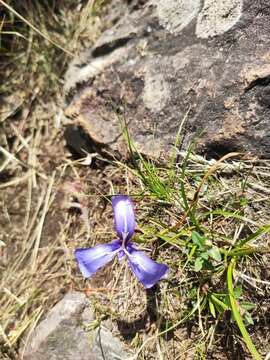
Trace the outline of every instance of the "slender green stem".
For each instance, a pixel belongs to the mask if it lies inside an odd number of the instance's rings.
[[[269,254],[270,252],[270,248],[268,247],[259,248],[257,247],[247,247],[245,248],[236,248],[228,252],[227,251],[227,256],[233,257],[234,256],[242,256],[254,254]]]
[[[228,267],[227,276],[227,281],[229,293],[229,297],[232,310],[234,317],[235,320],[241,333],[246,344],[250,352],[255,360],[262,360],[262,358],[258,352],[251,339],[246,329],[239,311],[238,309],[238,305],[235,299],[233,288],[233,271],[235,266],[236,260],[237,259],[233,258],[230,263]]]
[[[238,245],[241,246],[242,246],[251,241],[252,240],[256,239],[259,236],[265,233],[266,233],[270,232],[270,224],[268,224],[261,227],[255,232],[250,235],[246,238],[240,241]]]

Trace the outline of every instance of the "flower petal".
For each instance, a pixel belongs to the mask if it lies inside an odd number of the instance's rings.
[[[133,204],[132,200],[127,196],[119,195],[112,198],[112,203],[114,214],[114,219],[115,227],[117,234],[122,241],[127,241],[130,239],[134,232],[136,224],[135,223],[135,216]]]
[[[119,250],[121,246],[121,240],[116,240],[108,244],[104,244],[91,248],[79,249],[75,250],[75,256],[77,260],[80,270],[83,276],[87,278],[91,276],[100,268],[112,260],[113,258]]]
[[[157,282],[165,277],[167,272],[170,269],[166,265],[157,263],[151,259],[142,251],[137,250],[131,246],[127,246],[127,255],[130,266],[134,274],[138,279],[144,286],[145,288],[149,288],[155,285]]]

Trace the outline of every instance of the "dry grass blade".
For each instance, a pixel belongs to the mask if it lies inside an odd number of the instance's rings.
[[[227,154],[222,157],[213,164],[203,177],[198,187],[194,196],[193,202],[197,200],[196,199],[198,196],[202,188],[208,177],[212,175],[214,173],[221,163],[222,163],[226,160],[233,157],[237,157],[241,155],[242,155],[242,153],[234,152]]]
[[[10,347],[11,349],[12,345],[2,326],[0,323],[0,334],[4,340],[5,342],[8,346],[9,347]]]
[[[29,328],[34,322],[35,325],[40,318],[43,312],[43,308],[42,307],[38,307],[40,308],[35,309],[31,315],[24,318],[20,325],[16,330],[11,332],[9,337],[9,341],[11,345],[14,345],[25,331],[25,330]]]
[[[25,23],[38,34],[48,41],[52,44],[60,49],[70,56],[72,57],[75,55],[63,47],[53,40],[48,36],[40,31],[37,27],[32,24],[26,19],[21,15],[13,8],[2,0],[0,0],[0,4],[1,4],[11,12],[17,17]]]
[[[32,254],[32,265],[31,269],[33,273],[36,271],[37,265],[37,255],[40,243],[41,236],[44,223],[46,214],[47,214],[49,207],[50,201],[52,200],[51,195],[52,189],[55,179],[55,172],[54,172],[49,182],[49,183],[44,203],[42,214],[38,225],[37,226],[37,233],[35,242]]]
[[[29,171],[26,175],[22,176],[19,177],[6,182],[2,184],[0,184],[0,189],[8,188],[11,187],[16,186],[27,181],[31,176],[31,174]]]
[[[234,152],[227,154],[222,157],[213,164],[207,171],[201,180],[199,185],[196,190],[192,200],[189,206],[189,208],[174,227],[172,228],[176,229],[181,226],[186,219],[188,215],[192,209],[197,200],[201,190],[204,184],[209,177],[210,176],[217,170],[221,163],[222,163],[226,160],[233,157],[237,157],[242,154],[237,152]]]

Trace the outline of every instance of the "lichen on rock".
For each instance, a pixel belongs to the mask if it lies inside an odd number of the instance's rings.
[[[205,0],[204,5],[198,16],[196,28],[196,35],[200,38],[205,38],[217,36],[222,34],[232,28],[238,21],[242,13],[242,0]]]
[[[201,1],[199,0],[169,0],[165,1],[161,0],[152,0],[153,4],[157,6],[157,12],[160,23],[169,31],[173,33],[179,33],[195,18],[198,13],[200,9]]]

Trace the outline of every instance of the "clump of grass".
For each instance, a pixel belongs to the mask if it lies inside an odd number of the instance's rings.
[[[128,142],[131,155],[131,165],[115,162],[120,171],[125,171],[128,185],[128,192],[138,203],[138,228],[136,240],[144,249],[151,248],[157,260],[168,265],[171,270],[168,280],[160,285],[155,294],[157,303],[155,323],[157,327],[154,335],[149,337],[146,342],[141,341],[135,336],[138,351],[132,359],[147,357],[150,343],[156,343],[156,351],[166,352],[168,346],[168,336],[188,326],[192,327],[198,343],[195,347],[188,343],[189,351],[197,353],[198,358],[206,358],[221,347],[222,339],[227,338],[227,344],[222,351],[229,352],[233,358],[240,347],[246,354],[249,350],[254,359],[261,359],[267,352],[263,344],[264,335],[260,329],[263,325],[266,314],[260,307],[267,308],[267,297],[270,281],[263,277],[264,269],[269,266],[269,236],[270,226],[267,215],[269,204],[268,196],[270,181],[269,160],[247,159],[241,154],[235,153],[227,154],[219,160],[207,160],[194,152],[194,147],[175,155],[177,151],[172,154],[172,159],[166,164],[161,164],[146,158],[138,152],[126,129],[124,135]],[[141,309],[131,318],[129,305],[123,313],[123,307],[119,305],[119,297],[113,292],[107,305],[112,312],[114,319],[126,315],[129,320],[126,324],[139,322],[138,313],[145,313]],[[121,287],[122,276],[118,275],[112,288]],[[127,288],[134,287],[134,282],[129,278],[133,285],[129,285],[125,282],[125,291],[131,296]],[[116,193],[127,192],[118,186],[112,191]],[[149,299],[146,298],[144,307],[149,310]],[[255,294],[259,284],[260,294]],[[120,303],[126,303],[123,298]]]
[[[257,283],[264,284],[262,292],[267,296],[267,288],[270,282],[253,274],[263,273],[264,266],[270,266],[265,257],[270,252],[269,241],[270,225],[267,218],[268,199],[264,192],[268,193],[269,177],[268,161],[252,159],[243,161],[241,154],[234,153],[228,154],[218,161],[208,161],[189,150],[180,154],[182,158],[179,163],[171,163],[169,167],[156,166],[153,162],[144,159],[140,154],[136,153],[137,163],[129,170],[140,179],[141,190],[136,196],[143,204],[148,197],[160,209],[153,215],[144,215],[140,225],[142,235],[138,236],[138,242],[153,246],[160,262],[167,262],[171,269],[171,274],[166,289],[161,293],[165,298],[165,303],[169,303],[177,297],[182,306],[181,317],[170,324],[166,330],[161,331],[156,335],[161,336],[188,321],[194,322],[200,330],[205,357],[215,342],[214,334],[224,321],[224,316],[230,314],[230,336],[236,340],[240,331],[244,342],[255,360],[262,358],[252,341],[247,329],[253,327],[259,300],[253,295]],[[254,204],[258,205],[263,215],[258,217],[254,211]],[[136,152],[134,145],[128,136],[131,152]],[[246,272],[252,281],[247,284],[244,279]],[[176,307],[173,311],[178,312]]]

